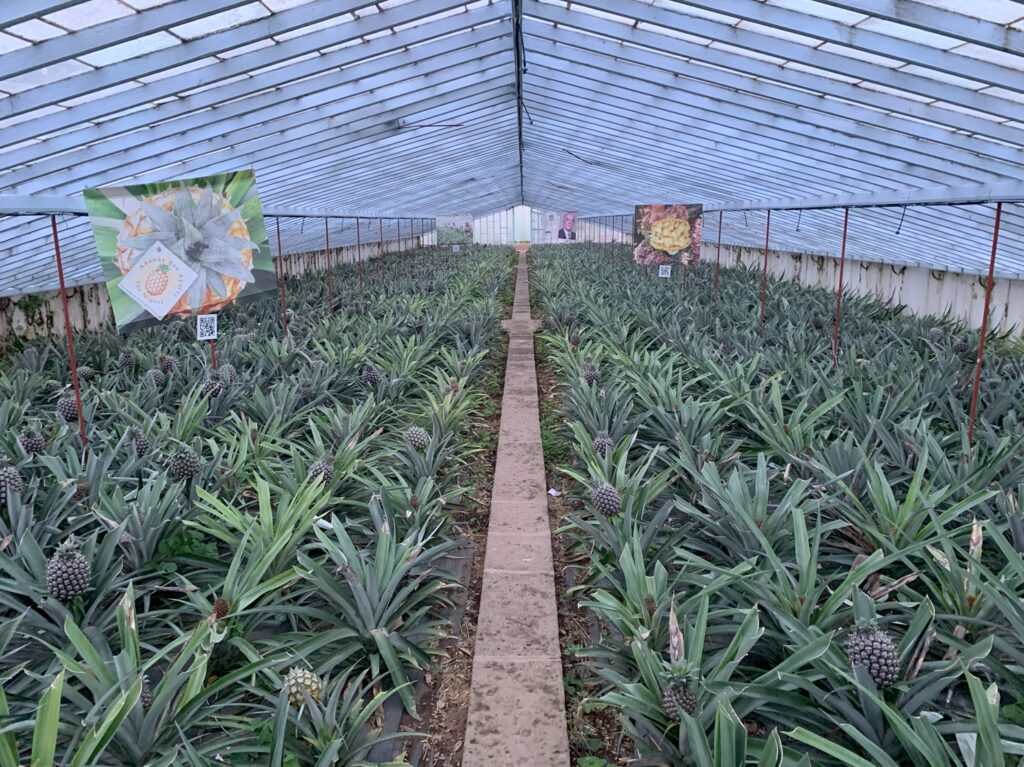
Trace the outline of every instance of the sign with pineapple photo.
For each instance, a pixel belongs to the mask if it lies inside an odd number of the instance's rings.
[[[634,216],[634,259],[639,265],[652,266],[670,265],[675,262],[685,265],[699,264],[700,257],[702,218],[702,205],[672,204],[648,204],[636,206]]]
[[[84,196],[117,326],[123,332],[170,317],[187,317],[215,313],[232,304],[276,289],[276,277],[253,171],[246,170],[199,178],[117,187],[85,189]]]

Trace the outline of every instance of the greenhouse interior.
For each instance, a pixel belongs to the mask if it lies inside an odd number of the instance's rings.
[[[999,0],[0,0],[0,767],[495,767],[1024,767],[1024,61],[1024,1]]]

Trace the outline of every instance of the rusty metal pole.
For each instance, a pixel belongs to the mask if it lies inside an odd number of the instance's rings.
[[[771,212],[769,209],[767,212],[764,254],[761,291],[759,327],[759,333],[763,338],[765,325],[765,315],[767,284],[767,274],[768,256],[770,225],[770,216]]]
[[[364,271],[362,258],[360,256],[357,260],[357,287],[358,287],[360,306],[363,302],[363,282],[364,276],[363,271]],[[358,235],[359,221],[356,217],[357,243],[358,241]]]
[[[844,209],[844,216],[840,257],[838,286],[834,319],[833,344],[833,368],[838,364],[839,339],[840,333],[842,303],[844,284],[844,275],[845,259],[849,218],[850,211],[848,207]]]
[[[356,260],[360,263],[362,262],[361,239],[361,221],[359,217],[355,217],[356,237],[356,244],[357,248],[356,253]]]
[[[330,246],[329,231],[329,217],[324,217],[325,227],[325,245],[327,272],[327,281],[326,279],[328,302],[328,313],[333,313],[334,304],[333,301],[333,266]]]
[[[209,342],[211,357],[211,361],[212,367],[215,371],[218,367],[216,348],[216,340],[211,339]]]
[[[286,299],[286,291],[282,244],[281,243],[280,216],[275,216],[278,257],[277,261],[278,265],[279,290],[280,292],[282,316],[282,326],[286,335],[288,332],[287,306]]]
[[[994,280],[994,272],[1002,214],[1002,203],[998,202],[996,208],[991,249],[985,291],[985,300],[976,361],[969,412],[968,427],[968,443],[972,444],[975,431],[982,369],[990,311],[990,303]]]
[[[72,384],[76,405],[81,443],[83,448],[87,448],[87,439],[81,395],[81,389],[68,306],[66,288],[59,239],[56,215],[51,215],[51,224],[56,264],[58,274],[60,295],[64,319],[65,334],[71,372]]]
[[[719,210],[717,242],[716,260],[714,276],[712,299],[712,308],[714,312],[717,306],[717,302],[719,295],[719,284],[720,264],[722,237],[723,215],[723,211]]]
[[[379,218],[379,249],[380,271],[382,282],[384,278],[385,260],[385,245],[383,225],[383,218]]]

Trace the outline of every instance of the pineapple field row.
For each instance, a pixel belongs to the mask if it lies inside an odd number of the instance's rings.
[[[189,322],[175,321],[123,337],[110,330],[76,337],[88,447],[81,447],[67,358],[60,345],[27,345],[0,362],[0,648],[3,676],[0,692],[0,764],[128,765],[351,765],[365,763],[373,745],[397,735],[381,728],[384,703],[400,701],[408,718],[416,719],[416,674],[433,666],[451,629],[444,612],[463,592],[447,568],[459,537],[451,511],[474,509],[462,469],[480,449],[480,415],[499,374],[500,328],[513,264],[507,248],[471,248],[458,255],[429,249],[334,271],[334,307],[324,300],[323,274],[287,281],[289,331],[282,334],[278,301],[266,300],[223,312],[216,370]]]
[[[590,628],[572,634],[567,662],[582,675],[570,701],[570,728],[579,765],[769,765],[987,767],[1024,764],[1024,527],[1018,504],[1024,484],[1024,428],[1018,408],[1024,396],[1024,358],[1009,337],[990,338],[981,384],[979,417],[973,443],[966,430],[977,334],[935,318],[914,318],[878,301],[849,297],[844,301],[840,356],[832,360],[834,294],[770,280],[764,334],[759,334],[760,271],[722,270],[719,300],[712,301],[714,265],[704,264],[666,280],[635,265],[630,250],[612,245],[532,250],[532,291],[545,323],[540,358],[556,379],[557,434],[544,437],[550,446],[564,437],[570,464],[553,473],[571,501],[558,532],[568,552],[567,601],[583,609]]]

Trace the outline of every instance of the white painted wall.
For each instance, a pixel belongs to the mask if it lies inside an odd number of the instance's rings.
[[[906,266],[902,267],[847,259],[844,274],[845,291],[858,295],[874,296],[895,304],[903,304],[910,312],[920,315],[949,315],[951,319],[958,319],[975,328],[980,327],[983,315],[985,290],[984,279],[976,276]],[[778,251],[768,251],[768,274],[810,286],[836,290],[839,282],[839,260],[831,257]],[[990,325],[991,329],[1024,331],[1024,281],[997,277],[992,291]],[[762,268],[764,250],[722,245],[721,262],[723,266],[742,265]],[[716,243],[704,241],[701,254],[705,262],[715,262]]]

